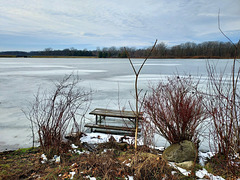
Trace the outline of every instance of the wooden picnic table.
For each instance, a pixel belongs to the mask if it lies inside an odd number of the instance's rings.
[[[91,128],[91,133],[93,130],[94,129],[104,129],[108,131],[105,132],[109,133],[110,132],[109,130],[122,131],[127,132],[131,134],[134,134],[136,126],[136,115],[134,111],[127,111],[115,110],[109,109],[97,108],[92,111],[88,114],[96,115],[96,119],[95,124],[86,124],[85,127],[87,127]],[[124,126],[110,125],[102,124],[103,120],[105,122],[107,121],[106,117],[122,119],[123,121],[127,119],[128,120],[135,126],[131,127],[127,127],[126,125]],[[141,112],[139,118],[141,121],[142,117],[142,113]],[[139,127],[138,133],[139,132],[141,131]],[[116,134],[119,134],[117,131]],[[101,131],[102,133],[102,130]]]

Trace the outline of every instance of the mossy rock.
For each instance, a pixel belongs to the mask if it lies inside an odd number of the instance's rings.
[[[163,158],[168,161],[175,162],[179,163],[187,161],[194,161],[196,157],[197,153],[197,150],[195,146],[191,141],[185,140],[179,143],[170,145],[169,147],[164,150],[163,154]]]

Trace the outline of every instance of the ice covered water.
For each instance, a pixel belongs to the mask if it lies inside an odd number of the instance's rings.
[[[73,73],[78,74],[82,80],[81,85],[83,88],[93,90],[92,102],[89,111],[95,108],[102,108],[119,109],[123,107],[129,110],[129,102],[134,104],[134,84],[135,76],[127,59],[99,59],[91,58],[87,59],[81,58],[38,58],[0,58],[0,151],[7,149],[14,149],[22,147],[31,146],[31,137],[30,124],[22,111],[27,109],[34,96],[37,92],[38,88],[50,90],[54,82],[61,79],[66,75]],[[161,79],[166,79],[167,76],[178,75],[190,75],[202,78],[203,83],[207,79],[206,60],[186,59],[149,59],[144,66],[140,75],[138,84],[140,89],[147,90],[148,84],[157,82]],[[226,64],[231,62],[231,60],[208,60],[217,64],[223,69]],[[156,143],[161,146],[164,146],[166,142],[158,136],[156,136]],[[143,60],[141,59],[133,59],[134,65],[139,68]],[[87,115],[86,122],[94,121],[95,116]],[[205,147],[208,148],[208,143]]]

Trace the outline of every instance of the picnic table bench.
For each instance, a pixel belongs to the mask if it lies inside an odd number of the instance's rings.
[[[130,135],[134,135],[136,127],[136,115],[134,111],[127,111],[115,110],[107,109],[97,108],[92,111],[88,114],[94,115],[96,116],[95,123],[96,124],[85,124],[85,127],[87,127],[91,129],[91,132],[100,132],[112,134],[119,134]],[[119,119],[123,122],[122,125],[116,125],[117,123],[117,118],[119,121]],[[110,118],[113,122],[114,125],[109,125],[108,123],[109,119],[107,118]],[[142,113],[140,113],[139,118],[139,120],[142,120]],[[142,129],[138,128],[138,132],[142,131],[140,130]],[[116,119],[116,124],[115,122]],[[125,122],[128,121],[127,123]]]

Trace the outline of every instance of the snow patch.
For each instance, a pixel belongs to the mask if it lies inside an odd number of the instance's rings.
[[[200,170],[196,172],[196,176],[200,178],[204,178],[204,176],[206,176],[210,178],[212,180],[223,180],[225,179],[220,176],[215,176],[212,174],[207,172],[207,171],[204,167],[203,170]]]
[[[183,175],[187,176],[190,175],[191,172],[186,170],[186,169],[181,168],[177,166],[174,162],[169,162],[169,165],[180,171]]]
[[[126,136],[126,138],[122,138],[125,136],[117,135],[108,134],[98,133],[86,133],[86,136],[85,136],[80,139],[82,141],[80,142],[85,142],[91,144],[97,144],[102,143],[109,142],[110,137],[113,136],[116,141],[119,142],[120,142],[120,140],[123,142],[125,142],[129,144],[134,144],[134,137]],[[138,145],[143,145],[143,143],[142,139],[138,139]]]
[[[205,153],[200,151],[198,154],[199,158],[199,164],[202,166],[204,166],[207,160],[214,156],[216,154],[213,152],[205,152]]]
[[[124,179],[128,180],[134,180],[134,177],[132,176],[128,176],[128,177]]]
[[[75,149],[79,147],[74,144],[71,144],[71,146],[74,150]]]
[[[91,180],[96,180],[96,178],[94,177],[86,176],[86,178],[89,178]]]
[[[42,160],[41,163],[43,163],[41,164],[46,163],[47,159],[48,160],[45,154],[43,154],[41,156]]]
[[[56,163],[60,163],[60,156],[54,155],[54,159]]]
[[[73,179],[73,178],[76,173],[74,172],[70,172],[71,177],[69,178],[72,179]]]
[[[212,180],[223,180],[225,179],[220,176],[214,176],[213,174],[209,173],[208,172],[204,167],[202,170],[198,170],[196,173],[196,176],[201,179],[205,177],[203,176],[206,176],[210,178]],[[190,175],[191,171],[186,171],[188,170],[179,167],[173,162],[169,162],[169,165],[180,171],[183,175],[188,176]],[[174,170],[172,173],[173,175]]]

